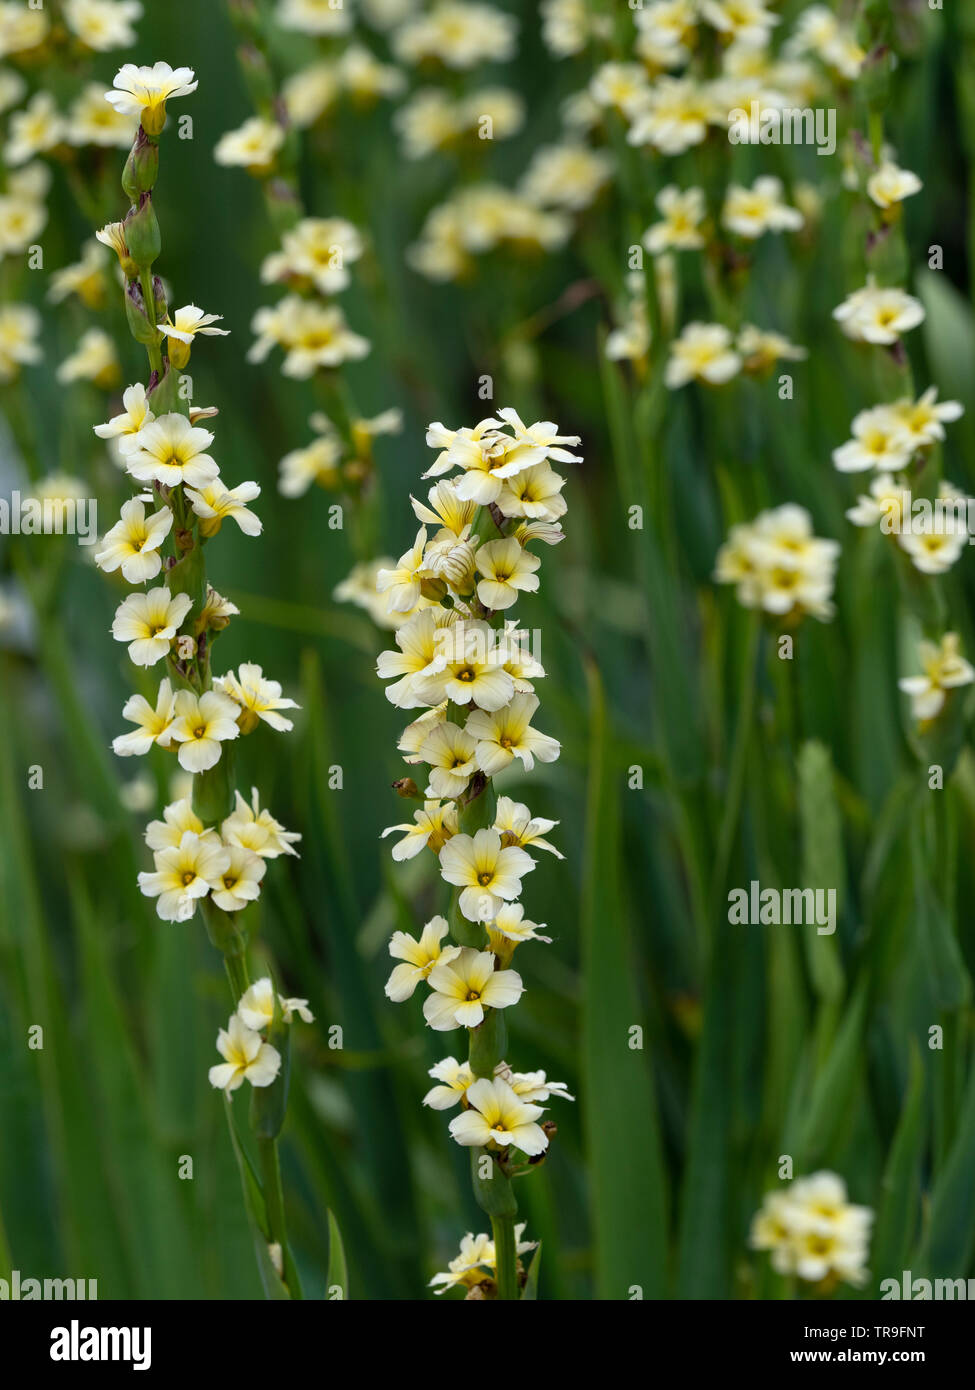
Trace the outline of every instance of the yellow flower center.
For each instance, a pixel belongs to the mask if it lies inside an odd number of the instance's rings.
[[[469,990],[466,996],[466,1001],[471,1002],[477,1001],[480,999],[480,995],[477,991]]]
[[[493,881],[493,873],[489,872],[483,872],[478,875],[478,882],[483,886],[487,886]]]
[[[182,874],[182,881],[185,886],[189,886],[195,881],[196,875],[195,871],[188,870]]]
[[[208,728],[204,725],[198,725],[193,731],[193,737],[198,740],[204,738]]]

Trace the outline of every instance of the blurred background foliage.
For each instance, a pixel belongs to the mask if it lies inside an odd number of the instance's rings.
[[[896,687],[907,609],[886,547],[843,519],[853,491],[829,462],[854,413],[879,399],[874,358],[841,339],[830,312],[862,279],[862,226],[847,212],[838,156],[777,149],[781,173],[815,182],[825,201],[811,236],[757,242],[743,316],[808,346],[793,401],[779,401],[775,381],[739,381],[719,396],[691,387],[650,408],[636,378],[600,353],[622,289],[626,252],[651,219],[653,192],[683,167],[639,156],[637,205],[615,188],[585,215],[568,250],[532,260],[486,258],[472,283],[432,285],[404,263],[428,210],[474,170],[442,157],[403,161],[386,103],[342,113],[303,141],[299,181],[310,213],[347,216],[368,235],[369,251],[342,300],[349,320],[374,346],[347,374],[364,415],[400,405],[404,434],[377,442],[376,552],[398,555],[412,539],[427,423],[470,424],[492,408],[477,397],[478,378],[493,377],[494,401],[582,436],[585,463],[570,473],[565,544],[545,556],[541,592],[522,612],[542,634],[544,728],[562,741],[562,759],[504,787],[554,819],[565,863],[540,855],[525,906],[556,940],[522,960],[528,991],[512,1018],[509,1061],[565,1080],[580,1102],[557,1107],[558,1138],[548,1162],[520,1194],[529,1237],[543,1241],[542,1298],[780,1296],[785,1288],[746,1247],[748,1223],[785,1152],[802,1172],[829,1165],[880,1215],[873,1274],[973,1272],[975,1097],[970,1005],[975,769],[967,738],[944,793],[925,793],[928,757],[914,748]],[[218,646],[220,670],[256,659],[303,705],[292,737],[260,733],[239,749],[238,780],[302,837],[300,860],[277,864],[249,918],[254,950],[317,1015],[300,1033],[283,1157],[290,1226],[308,1297],[324,1293],[330,1207],[341,1225],[354,1298],[412,1298],[483,1218],[471,1202],[466,1157],[420,1100],[445,1041],[422,1028],[418,1001],[394,1009],[383,996],[389,932],[415,929],[442,904],[432,864],[392,865],[379,832],[404,814],[388,785],[404,771],[394,748],[403,717],[384,700],[373,659],[389,638],[331,593],[356,561],[349,530],[331,530],[325,491],[289,502],[275,491],[278,459],[308,439],[316,389],[245,361],[254,311],[272,298],[257,269],[276,242],[257,183],[212,161],[217,138],[252,114],[227,10],[218,0],[147,5],[136,48],[61,73],[64,93],[92,75],[109,85],[118,59],[194,66],[193,139],[165,133],[156,197],[172,299],[221,313],[233,336],[196,347],[193,399],[218,406],[215,454],[229,483],[256,478],[265,533],[255,542],[226,527],[210,553],[211,581],[242,609]],[[153,803],[130,811],[136,767],[111,756],[130,670],[108,629],[121,592],[69,538],[0,538],[4,595],[16,610],[0,637],[0,1268],[98,1279],[99,1297],[241,1298],[260,1294],[221,1105],[206,1081],[227,987],[200,920],[164,925],[136,889],[144,825],[169,798],[170,757],[152,753]],[[945,270],[915,274],[928,319],[907,345],[918,380],[967,405],[945,448],[945,476],[975,489],[975,336],[970,301],[975,44],[970,21],[949,3],[943,15],[901,5],[911,39],[888,93],[886,134],[926,187],[904,210],[912,266],[941,244]],[[89,427],[115,411],[103,390],[58,384],[53,371],[96,316],[77,303],[45,304],[48,272],[75,260],[94,223],[120,215],[118,151],[107,150],[84,175],[85,212],[60,174],[52,190],[42,273],[4,267],[5,293],[43,307],[45,363],[3,389],[3,483],[63,470],[90,484],[106,530],[125,495],[123,480]],[[709,581],[715,553],[731,523],[788,500],[809,507],[818,533],[842,540],[835,621],[802,626],[791,669],[774,659],[772,636]],[[480,156],[496,179],[514,182],[539,144],[558,135],[558,103],[588,80],[590,57],[554,62],[541,44],[535,4],[503,4],[522,21],[517,61],[489,74],[521,90],[530,113],[521,133]],[[839,886],[842,914],[836,938],[726,924],[725,889],[757,877],[766,885]],[[975,649],[970,563],[937,583],[969,653]],[[765,170],[767,150],[721,145],[719,177],[743,180]],[[124,381],[140,379],[144,366],[113,308],[100,317],[119,343]],[[278,35],[273,56],[283,71],[309,61],[311,40]],[[753,709],[741,704],[750,652],[761,672]],[[847,127],[863,118],[854,89],[840,118]],[[709,316],[690,286],[683,319]],[[631,505],[649,509],[642,533],[626,524]],[[928,1050],[927,1029],[944,1025],[944,1050]],[[27,1049],[27,1028],[41,1024],[44,1049]],[[193,1156],[194,1180],[178,1180],[180,1156]],[[43,790],[27,790],[30,766],[43,767]]]

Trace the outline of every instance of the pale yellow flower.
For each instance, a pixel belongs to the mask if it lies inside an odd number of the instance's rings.
[[[128,472],[139,481],[162,483],[171,488],[184,484],[197,488],[205,487],[217,478],[218,466],[206,451],[213,442],[214,435],[204,428],[192,426],[183,414],[169,413],[143,425],[131,446],[125,449],[125,462]]]
[[[475,1028],[484,1020],[484,1008],[502,1009],[516,1003],[523,992],[522,978],[513,970],[496,970],[496,959],[490,951],[479,952],[466,947],[459,950],[449,961],[436,963],[426,979],[432,990],[424,1002],[423,1011],[427,1024],[436,1031],[450,1031],[459,1027]]]
[[[43,352],[38,342],[41,326],[40,316],[32,306],[21,304],[0,304],[0,382],[8,382],[16,376],[23,365],[34,365],[43,360]]]
[[[216,1047],[226,1061],[209,1068],[209,1082],[215,1088],[230,1093],[239,1088],[246,1078],[255,1087],[266,1087],[273,1083],[281,1069],[281,1056],[275,1047],[263,1041],[260,1034],[247,1027],[236,1012],[229,1021],[227,1030],[219,1030]]]
[[[544,1112],[542,1108],[521,1100],[501,1078],[490,1079],[482,1077],[472,1083],[465,1095],[469,1107],[451,1121],[449,1127],[452,1137],[463,1146],[484,1147],[491,1145],[516,1148],[530,1156],[538,1155],[548,1147],[548,1137],[537,1121]]]
[[[194,512],[200,519],[200,534],[207,538],[219,532],[222,522],[227,519],[233,519],[244,534],[251,536],[259,535],[263,528],[259,517],[245,505],[260,496],[260,487],[256,482],[248,481],[229,489],[218,477],[198,489],[187,487],[185,492]]]
[[[655,199],[656,206],[662,215],[662,221],[652,225],[643,236],[643,244],[654,256],[668,250],[690,250],[702,248],[706,243],[702,228],[706,213],[706,203],[703,189],[692,187],[682,191],[675,185],[671,184],[662,189]]]
[[[140,499],[133,499],[122,505],[119,522],[105,534],[102,549],[95,554],[94,559],[97,566],[108,573],[120,569],[124,578],[131,584],[142,583],[158,575],[163,565],[159,549],[172,528],[173,514],[167,507],[147,514],[145,503]]]
[[[502,845],[499,833],[492,829],[479,829],[474,836],[460,834],[453,836],[440,850],[441,872],[446,881],[462,889],[459,900],[460,911],[469,921],[490,921],[496,916],[502,902],[516,899],[521,891],[521,878],[535,867],[535,861],[520,848]]]
[[[266,861],[254,851],[232,844],[228,847],[229,865],[211,885],[211,896],[215,905],[225,912],[232,913],[239,912],[259,897],[261,883],[266,872]],[[242,1017],[248,1022],[243,1012],[245,994],[240,1003]]]
[[[220,690],[238,706],[236,714],[245,733],[256,727],[259,721],[263,721],[278,732],[290,731],[294,723],[281,714],[280,710],[301,708],[292,699],[283,697],[280,683],[265,677],[261,666],[254,663],[241,663],[238,669],[240,677],[231,670],[214,681],[214,688]]]
[[[956,633],[947,632],[937,645],[928,641],[921,641],[918,648],[922,674],[900,678],[898,687],[911,698],[912,715],[921,723],[935,718],[943,709],[949,691],[975,681],[975,668],[960,655],[960,639]]]
[[[403,823],[388,827],[382,831],[381,839],[392,833],[402,833],[403,838],[392,847],[392,858],[398,862],[415,857],[428,847],[437,854],[443,845],[458,829],[458,811],[452,800],[443,805],[437,800],[424,801],[423,808],[413,812],[414,824]]]
[[[170,746],[170,734],[176,697],[167,678],[160,682],[155,708],[140,694],[131,695],[122,710],[122,717],[137,726],[134,730],[116,737],[111,745],[116,756],[144,755],[155,744],[164,748]],[[197,823],[194,816],[194,824],[183,825],[181,829],[203,830],[202,824]],[[161,844],[150,847],[162,848]],[[178,843],[179,835],[173,843]]]
[[[173,722],[169,734],[171,740],[178,745],[179,764],[187,771],[196,774],[214,767],[220,759],[222,753],[221,742],[236,739],[240,733],[237,722],[238,709],[235,703],[216,688],[198,695],[194,691],[183,689],[176,693]]]
[[[138,123],[134,116],[121,113],[105,102],[104,84],[92,81],[84,86],[67,111],[64,122],[64,139],[72,146],[95,146],[105,148],[129,149],[134,139]]]
[[[189,94],[196,90],[197,86],[193,70],[187,67],[173,69],[167,62],[158,62],[151,66],[139,67],[130,63],[124,64],[114,78],[113,89],[105,94],[105,98],[120,114],[139,117],[147,134],[158,135],[164,127],[166,118],[166,103],[170,99]]]
[[[446,965],[461,955],[461,948],[454,945],[445,946],[441,944],[448,933],[448,924],[442,916],[435,916],[425,924],[421,936],[417,939],[402,931],[394,932],[389,944],[389,954],[403,963],[394,967],[385,986],[385,994],[395,1002],[402,1002],[411,997],[419,983],[428,978],[437,963]]]
[[[215,835],[185,830],[177,846],[167,846],[154,854],[154,872],[140,872],[138,877],[139,887],[144,896],[157,898],[157,915],[164,921],[186,921],[195,913],[197,902],[209,893],[212,883],[216,882],[230,863],[229,852]]]
[[[495,776],[509,766],[517,756],[527,773],[533,769],[535,758],[547,763],[557,759],[560,749],[558,741],[532,728],[531,720],[539,705],[538,697],[527,694],[516,694],[504,708],[493,712],[481,709],[474,710],[469,716],[465,725],[465,733],[476,742],[474,757],[477,767],[489,777]]]
[[[143,8],[139,0],[64,0],[63,13],[67,26],[83,45],[97,52],[105,52],[113,49],[130,47],[136,43],[137,36],[132,24],[142,16]]]
[[[230,846],[237,845],[250,850],[267,859],[276,858],[283,854],[298,856],[293,844],[302,839],[300,833],[287,831],[267,810],[260,807],[258,788],[252,788],[251,804],[247,803],[239,791],[235,791],[235,809],[222,823],[220,828],[223,841]]]
[[[741,370],[742,359],[735,349],[731,333],[723,324],[692,322],[686,325],[678,338],[674,339],[670,347],[670,355],[665,371],[665,383],[671,389],[677,389],[694,380],[710,385],[725,384]]]
[[[333,294],[345,288],[350,280],[347,267],[361,257],[364,248],[361,236],[353,224],[342,218],[304,218],[283,234],[281,250],[266,257],[261,268],[261,278],[266,283],[290,279],[312,286],[322,295]]]
[[[90,381],[102,388],[110,388],[118,380],[119,368],[113,339],[103,330],[98,328],[90,328],[82,336],[75,351],[57,367],[56,378],[62,385],[81,380]]]
[[[214,149],[214,160],[219,165],[227,167],[242,167],[264,173],[269,170],[285,139],[285,132],[279,122],[258,116],[249,117],[239,128],[223,134]]]
[[[168,655],[173,638],[192,607],[192,600],[189,595],[181,593],[172,595],[167,587],[163,586],[141,593],[130,594],[119,606],[112,624],[112,634],[115,640],[129,643],[128,652],[134,665],[149,666]]]
[[[65,130],[64,123],[51,94],[45,91],[38,91],[23,109],[10,116],[8,136],[4,149],[4,158],[10,166],[22,165],[38,154],[49,151],[63,140]]]

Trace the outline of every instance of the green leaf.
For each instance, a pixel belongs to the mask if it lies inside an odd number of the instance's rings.
[[[539,1241],[527,1271],[524,1288],[521,1296],[523,1300],[536,1300],[539,1279],[542,1245]]]
[[[871,1270],[874,1283],[888,1277],[898,1277],[905,1264],[918,1216],[921,1167],[927,1126],[924,1104],[924,1073],[916,1044],[912,1044],[910,1057],[908,1087],[900,1117],[883,1175],[877,1221],[871,1253]]]
[[[963,1277],[969,1268],[975,1248],[975,1183],[971,1180],[975,1166],[975,1057],[973,1057],[965,1098],[958,1124],[958,1135],[932,1191],[928,1227],[912,1260],[911,1270],[945,1278]]]
[[[225,1096],[225,1109],[234,1153],[237,1163],[248,1220],[251,1229],[258,1266],[266,1297],[272,1301],[290,1300],[290,1294],[273,1264],[269,1247],[270,1234],[264,1197],[255,1171],[238,1135],[230,1096]]]
[[[329,1244],[329,1252],[327,1272],[326,1298],[332,1300],[347,1300],[349,1296],[348,1271],[344,1247],[338,1223],[330,1208],[327,1213]]]
[[[866,986],[861,984],[856,991],[836,1032],[835,1039],[824,1064],[813,1082],[804,1120],[800,1122],[799,1135],[795,1150],[797,1166],[807,1169],[823,1161],[849,1119],[862,1078],[864,1061],[863,1040],[867,1002]]]
[[[590,769],[581,911],[583,971],[582,1029],[583,1117],[592,1195],[596,1292],[599,1299],[623,1299],[631,1286],[639,1285],[645,1298],[663,1297],[666,1283],[667,1188],[661,1150],[654,1085],[646,1049],[630,1047],[629,1030],[637,1023],[647,1027],[634,990],[634,965],[621,889],[622,867],[619,821],[624,769],[615,766],[609,744],[605,696],[600,675],[593,661],[586,666],[590,703]]]
[[[797,759],[799,808],[802,843],[802,887],[824,892],[835,891],[836,916],[838,920],[843,904],[846,873],[843,850],[842,824],[835,791],[833,767],[829,751],[823,744],[811,741],[802,745]],[[823,999],[835,1000],[843,996],[844,976],[836,932],[821,934],[816,928],[807,923],[801,934],[815,992]]]

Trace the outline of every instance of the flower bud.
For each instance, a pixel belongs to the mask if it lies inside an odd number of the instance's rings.
[[[191,353],[191,344],[169,336],[168,343],[168,354],[171,365],[178,370],[184,369],[189,364]],[[214,532],[205,532],[206,535]],[[219,529],[219,525],[214,529]]]
[[[260,719],[257,713],[250,709],[242,709],[237,719],[237,723],[241,733],[245,735],[254,731],[259,725]]]
[[[137,342],[147,344],[156,341],[158,335],[146,312],[144,298],[138,281],[132,280],[127,285],[124,298],[126,316],[131,333]]]
[[[422,596],[434,602],[438,602],[444,597],[447,592],[447,585],[442,580],[436,579],[423,579],[421,582],[421,592]]]
[[[152,282],[157,324],[166,318],[168,310],[168,305],[164,285],[160,276],[154,276]]]
[[[158,174],[159,155],[157,141],[149,138],[141,126],[127,159],[122,176],[122,188],[132,204],[138,203],[140,194],[150,191],[154,187]]]
[[[151,195],[145,194],[140,197],[139,207],[131,211],[124,224],[126,241],[132,259],[140,269],[148,269],[159,255],[161,248],[160,231],[152,203]]]
[[[127,280],[131,280],[138,277],[138,269],[131,257],[125,235],[125,224],[120,222],[108,224],[96,232],[96,239],[114,251],[117,256],[121,268]]]

